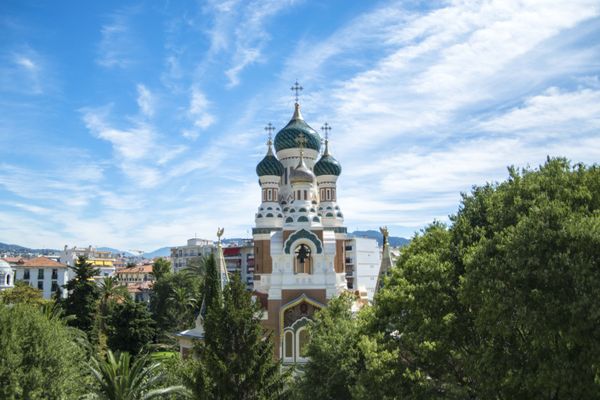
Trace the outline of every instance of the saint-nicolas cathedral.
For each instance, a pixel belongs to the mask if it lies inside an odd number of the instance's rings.
[[[295,107],[291,120],[276,134],[273,144],[270,134],[273,129],[270,125],[266,128],[269,132],[267,152],[256,168],[261,190],[261,202],[255,217],[255,227],[253,231],[255,264],[254,281],[255,291],[266,311],[263,317],[263,325],[273,333],[276,355],[285,363],[305,362],[305,348],[308,338],[307,324],[317,310],[325,306],[329,300],[347,289],[344,271],[346,229],[343,225],[343,215],[337,202],[337,180],[341,173],[341,166],[330,152],[328,140],[329,125],[324,125],[325,140],[304,120],[296,97]]]

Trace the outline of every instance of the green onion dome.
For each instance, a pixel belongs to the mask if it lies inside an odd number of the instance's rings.
[[[280,161],[274,156],[271,147],[271,143],[269,140],[268,147],[269,145],[267,155],[263,159],[256,167],[256,172],[258,176],[280,176],[284,173],[284,168]]]
[[[305,148],[314,150],[318,152],[320,150],[321,138],[317,132],[305,122],[300,112],[300,106],[296,102],[294,115],[287,125],[277,133],[274,143],[275,145],[275,150],[278,152],[285,149],[298,148],[297,139],[303,133],[306,139],[306,143]]]
[[[331,175],[340,176],[342,169],[340,164],[333,156],[329,154],[328,147],[328,143],[326,140],[326,146],[325,151],[323,155],[315,165],[313,169],[316,176]]]

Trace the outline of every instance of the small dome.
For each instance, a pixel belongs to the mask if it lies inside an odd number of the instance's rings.
[[[10,266],[10,264],[5,261],[1,259],[0,260],[0,271],[10,271],[12,270]]]
[[[315,176],[311,170],[307,167],[302,156],[299,165],[295,168],[291,170],[290,175],[290,180],[291,184],[300,183],[313,183]]]
[[[306,139],[306,148],[318,151],[320,150],[321,143],[321,139],[318,133],[304,121],[300,111],[300,106],[296,102],[294,115],[287,125],[276,134],[274,143],[275,145],[275,150],[278,152],[285,149],[297,148],[297,138],[303,133]]]
[[[263,159],[256,167],[256,172],[258,176],[280,176],[283,174],[284,168],[280,161],[273,155],[270,142],[269,142],[268,146],[269,146],[267,154]]]
[[[326,139],[326,145],[324,154],[314,166],[314,171],[315,175],[319,176],[326,175],[332,175],[339,176],[342,170],[341,166],[337,160],[333,156],[329,154],[328,147],[328,142]]]

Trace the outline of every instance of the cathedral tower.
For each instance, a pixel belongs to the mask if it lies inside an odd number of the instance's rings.
[[[261,189],[261,202],[257,212],[253,232],[255,247],[255,274],[254,279],[256,294],[267,308],[263,318],[264,327],[272,331],[276,346],[276,356],[285,363],[306,362],[304,347],[308,339],[307,323],[318,309],[324,307],[331,298],[346,290],[344,242],[346,238],[346,229],[343,225],[343,216],[337,203],[337,179],[341,173],[341,166],[329,152],[328,137],[325,143],[325,151],[320,158],[321,136],[303,120],[298,101],[296,101],[293,116],[286,126],[277,133],[274,142],[276,154],[272,151],[270,135],[271,124],[265,129],[269,131],[268,152],[256,169]],[[326,123],[324,129],[326,137],[329,129]]]

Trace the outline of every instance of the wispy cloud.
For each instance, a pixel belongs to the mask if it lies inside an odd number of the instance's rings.
[[[48,64],[40,53],[28,46],[24,46],[17,49],[9,50],[0,56],[0,91],[22,93],[32,95],[40,95],[44,93],[53,86],[53,77],[48,70]]]
[[[207,9],[214,19],[214,27],[209,31],[211,39],[211,54],[225,51],[231,54],[230,65],[224,72],[228,80],[228,87],[232,88],[240,84],[240,74],[248,67],[257,63],[264,62],[264,49],[271,37],[266,28],[270,19],[283,11],[301,2],[297,0],[256,0],[248,2],[233,1],[211,2]]]
[[[205,94],[198,88],[194,87],[191,91],[188,112],[189,117],[193,121],[193,125],[197,128],[201,129],[205,129],[212,125],[215,121],[215,117],[209,112],[210,104]],[[186,137],[194,138],[193,133],[188,133]],[[185,131],[183,136],[186,136]]]
[[[121,10],[109,16],[109,22],[103,25],[100,31],[101,37],[98,45],[96,62],[100,65],[107,68],[126,68],[134,62],[132,56],[135,52],[136,47],[133,33],[130,27],[130,14],[131,10]]]
[[[150,91],[146,86],[142,84],[137,84],[137,94],[138,92],[137,102],[138,106],[143,114],[150,117],[153,116],[155,109],[155,100],[153,95]]]

